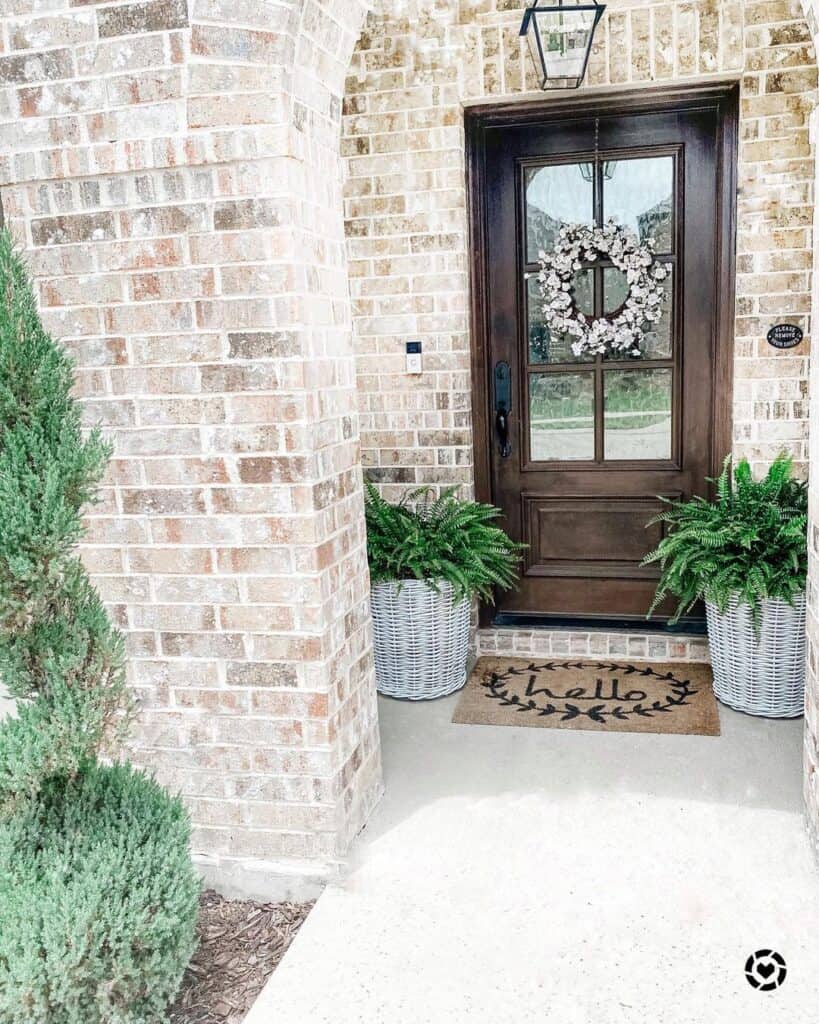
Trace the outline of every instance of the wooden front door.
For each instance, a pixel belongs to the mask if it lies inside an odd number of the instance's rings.
[[[662,507],[658,495],[674,498],[708,494],[708,480],[730,445],[730,386],[727,355],[732,299],[735,92],[724,88],[686,94],[598,100],[593,107],[563,103],[551,109],[483,112],[468,119],[473,232],[477,388],[475,396],[479,492],[504,510],[508,532],[528,545],[520,589],[498,597],[499,621],[642,621],[653,598],[658,572],[639,563],[661,538],[661,526],[646,526]],[[611,218],[656,241],[658,257],[671,265],[662,320],[646,333],[640,358],[575,357],[567,338],[551,336],[544,323],[537,286],[538,250],[550,250],[561,223],[602,223]],[[573,288],[576,305],[591,317],[617,311],[628,293],[623,273],[601,261],[578,271]]]

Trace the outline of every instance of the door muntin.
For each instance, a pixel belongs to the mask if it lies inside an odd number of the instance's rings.
[[[518,160],[517,182],[521,214],[519,287],[521,376],[519,435],[523,473],[583,466],[606,468],[609,463],[656,463],[680,467],[680,357],[678,301],[681,292],[679,251],[682,220],[678,207],[682,195],[683,145],[616,149],[568,158]],[[538,251],[550,251],[562,225],[574,222],[602,225],[610,217],[630,227],[641,239],[654,238],[656,259],[670,266],[662,319],[646,333],[641,358],[574,355],[567,337],[553,337],[543,321],[538,285]],[[628,296],[625,275],[607,259],[583,264],[575,276],[573,294],[577,308],[589,317],[615,314]]]

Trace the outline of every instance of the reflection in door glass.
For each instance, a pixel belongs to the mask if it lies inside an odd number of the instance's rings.
[[[635,231],[642,241],[654,237],[657,253],[673,253],[672,219],[673,215],[673,183],[674,161],[672,156],[608,161],[608,177],[604,176],[603,185],[603,207],[604,219],[614,219]]]
[[[603,270],[603,316],[611,316],[619,311],[621,306],[626,302],[629,294],[629,285],[625,273],[616,267],[608,267]]]
[[[631,369],[620,371],[609,371],[604,374],[604,457],[608,460],[658,460],[671,458],[671,413],[672,369]]]
[[[553,373],[531,375],[530,380],[529,414],[530,452],[532,461],[565,460],[594,460],[594,378],[592,373]]]
[[[594,216],[592,175],[588,172],[589,164],[561,164],[527,169],[525,183],[527,243],[527,262],[536,262],[541,249],[547,251],[552,249],[560,227],[566,223],[593,223]]]
[[[663,283],[664,299],[660,319],[653,324],[647,325],[641,347],[644,358],[651,359],[667,358],[671,356],[672,350],[673,285],[673,276],[669,276]]]
[[[645,359],[663,359],[671,357],[672,347],[673,275],[662,281],[664,296],[660,319],[654,323],[645,322],[640,356]],[[605,267],[603,271],[603,306],[605,315],[613,316],[625,302],[628,296],[628,284],[622,271],[614,267]],[[634,362],[634,357],[621,357],[629,360]],[[619,357],[612,356],[611,361]]]
[[[543,300],[540,294],[536,274],[527,279],[527,312],[529,359],[531,363],[568,363],[594,361],[594,357],[587,354],[580,357],[574,355],[571,348],[572,339],[568,334],[558,338],[552,334],[546,325],[543,314]],[[585,312],[591,312],[593,308],[593,273],[589,271],[579,271],[575,278],[574,289],[575,301],[578,307]]]

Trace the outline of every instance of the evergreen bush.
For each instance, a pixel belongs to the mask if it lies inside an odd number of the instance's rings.
[[[192,873],[188,851],[189,824],[181,803],[172,799],[153,781],[124,763],[108,767],[92,764],[73,778],[57,777],[45,782],[37,799],[22,805],[0,829],[0,1019],[5,1024],[144,1024],[163,1020],[194,947],[193,917],[197,903],[198,884]]]
[[[123,640],[110,620],[77,555],[84,508],[93,501],[111,450],[97,430],[83,433],[79,407],[72,396],[73,364],[42,327],[28,274],[8,231],[0,231],[0,682],[17,701],[17,714],[0,722],[0,1021],[6,1024],[143,1024],[162,1020],[161,1011],[177,987],[193,947],[199,887],[189,858],[189,824],[182,806],[146,776],[121,763],[105,767],[98,761],[103,748],[114,751],[131,715],[125,683]]]

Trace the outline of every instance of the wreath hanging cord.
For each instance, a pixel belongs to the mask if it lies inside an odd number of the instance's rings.
[[[653,239],[641,242],[631,230],[611,219],[601,226],[573,224],[561,226],[553,251],[547,253],[540,250],[538,279],[546,327],[557,336],[567,335],[572,338],[571,347],[575,356],[604,354],[640,356],[646,325],[660,321],[665,294],[663,284],[671,272],[671,265],[656,262]],[[585,264],[594,263],[602,258],[608,260],[625,275],[629,291],[625,302],[613,317],[589,318],[577,308],[572,290],[575,275]]]

